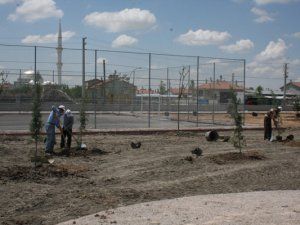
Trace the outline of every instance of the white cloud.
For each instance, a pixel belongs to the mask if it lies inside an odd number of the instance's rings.
[[[243,39],[238,41],[234,44],[224,46],[220,46],[220,49],[226,52],[231,53],[239,53],[243,52],[248,51],[254,47],[254,43],[251,40],[247,39]]]
[[[22,4],[17,7],[15,12],[14,13],[9,15],[7,19],[14,21],[18,20],[23,20],[27,22],[33,22],[39,20],[53,17],[57,18],[61,18],[63,15],[63,11],[59,9],[57,9],[56,4],[53,0],[22,0]]]
[[[40,44],[45,43],[57,43],[58,33],[55,34],[48,34],[43,36],[41,35],[29,35],[22,39],[22,43],[29,44],[36,43]],[[64,31],[66,32],[62,32],[62,37],[64,41],[66,41],[73,37],[75,34],[75,32],[71,31]]]
[[[274,21],[274,19],[272,15],[265,10],[254,7],[251,10],[251,12],[257,16],[257,17],[254,21],[258,23],[262,23]]]
[[[138,41],[136,38],[126,35],[121,35],[115,39],[112,43],[112,47],[115,48],[117,48],[122,47],[135,45]]]
[[[284,41],[282,39],[278,39],[277,42],[271,41],[268,44],[264,50],[257,55],[255,57],[253,61],[247,65],[248,71],[247,73],[251,76],[260,77],[258,76],[265,77],[278,77],[282,76],[282,67],[283,63],[287,62],[287,59],[285,55],[288,48]],[[293,63],[298,63],[298,61],[294,61]]]
[[[0,5],[2,4],[6,4],[13,3],[17,0],[0,0]]]
[[[196,31],[190,30],[186,33],[185,34],[181,34],[176,40],[181,43],[185,45],[196,46],[211,45],[215,45],[220,44],[229,39],[231,36],[228,32],[224,32],[205,30],[200,29]]]
[[[138,8],[133,8],[131,9],[125,9],[121,11],[117,12],[94,12],[89,14],[85,16],[84,21],[87,25],[103,28],[109,32],[119,32],[131,30],[138,30],[143,29],[150,28],[154,26],[156,22],[156,18],[154,14],[147,10],[142,10]]]
[[[293,59],[295,60],[291,60],[290,63],[292,65],[296,66],[300,66],[300,59]]]
[[[296,38],[300,38],[300,32],[297,32],[293,34],[291,35]]]
[[[261,61],[267,61],[281,59],[284,57],[286,52],[288,48],[283,39],[278,39],[277,42],[271,41],[269,43],[266,47],[265,50],[258,54],[255,58],[256,60]]]
[[[298,0],[254,0],[254,2],[258,5],[264,5],[276,3],[285,4],[292,2],[300,1]]]

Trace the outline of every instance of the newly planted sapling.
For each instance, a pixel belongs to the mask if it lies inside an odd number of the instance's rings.
[[[232,88],[230,93],[231,99],[230,109],[228,111],[230,115],[234,122],[235,127],[234,130],[233,135],[231,138],[231,142],[232,142],[234,147],[239,150],[240,153],[242,153],[242,149],[245,145],[246,144],[245,139],[242,132],[243,132],[242,121],[242,115],[243,114],[239,113],[238,107],[240,104],[240,99],[237,98],[237,95],[233,88]]]

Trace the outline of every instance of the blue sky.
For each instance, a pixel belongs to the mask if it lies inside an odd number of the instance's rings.
[[[247,60],[247,80],[248,86],[255,86],[261,84],[276,89],[282,84],[282,66],[284,62],[289,63],[289,79],[296,80],[300,78],[299,72],[300,66],[300,1],[296,0],[161,0],[9,0],[0,0],[0,43],[55,46],[59,18],[62,22],[64,40],[63,45],[67,47],[81,48],[81,37],[87,36],[87,48],[169,53],[218,57],[239,58]],[[7,65],[0,60],[0,66],[4,69]],[[235,71],[242,69],[238,66]],[[122,64],[131,64],[126,61]]]

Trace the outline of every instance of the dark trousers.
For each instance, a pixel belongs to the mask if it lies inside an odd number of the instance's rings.
[[[65,141],[67,137],[67,143],[66,147],[69,148],[71,147],[72,135],[72,129],[67,129],[63,128],[63,134],[61,136],[61,148],[64,148],[65,146]]]
[[[270,140],[272,136],[272,119],[266,116],[264,119],[264,139]]]

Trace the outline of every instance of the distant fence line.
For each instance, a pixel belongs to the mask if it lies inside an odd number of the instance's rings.
[[[7,80],[11,85],[0,96],[0,111],[31,111],[30,99],[28,103],[25,97],[21,98],[16,94],[10,94],[12,101],[6,101],[5,93],[8,97],[10,90],[23,85],[28,85],[34,76],[39,74],[41,81],[51,89],[51,84],[60,82],[70,88],[77,86],[82,87],[82,93],[88,97],[89,102],[86,106],[86,110],[119,112],[128,111],[133,113],[142,112],[148,114],[148,127],[151,127],[151,116],[160,113],[185,113],[197,115],[199,111],[211,112],[211,122],[214,123],[214,114],[220,111],[227,111],[230,100],[230,92],[232,87],[241,101],[240,110],[245,112],[246,61],[242,59],[219,58],[198,56],[167,54],[123,51],[116,51],[100,49],[88,49],[62,48],[62,62],[57,62],[57,48],[45,46],[11,45],[0,44],[0,65],[3,71],[8,75]],[[62,99],[57,99],[52,102],[46,101],[42,103],[42,110],[49,110],[52,104],[66,104],[73,110],[78,110],[79,106],[76,101],[66,102]],[[62,71],[58,71],[57,65],[62,63]],[[153,97],[152,94],[159,94],[164,97]],[[181,96],[179,101],[177,96]]]

